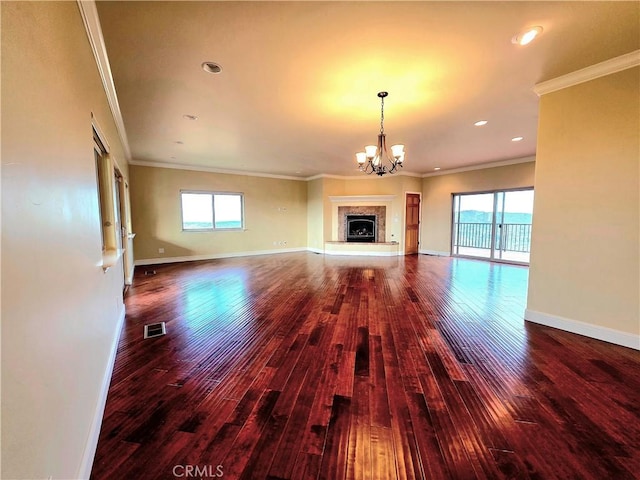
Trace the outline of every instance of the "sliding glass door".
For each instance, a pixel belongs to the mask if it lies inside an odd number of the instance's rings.
[[[532,215],[533,211],[533,189],[523,189],[482,193],[454,194],[453,203],[452,252],[453,256],[466,256],[484,258],[492,260],[525,263],[529,261]]]
[[[482,193],[480,194],[454,195],[453,255],[458,255],[491,258],[491,249],[493,233],[494,205],[494,193]]]

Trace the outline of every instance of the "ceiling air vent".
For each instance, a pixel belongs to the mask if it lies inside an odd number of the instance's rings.
[[[149,324],[144,326],[144,339],[166,335],[166,327],[165,322],[158,322],[160,323]]]

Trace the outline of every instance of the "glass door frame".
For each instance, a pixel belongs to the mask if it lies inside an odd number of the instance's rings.
[[[528,266],[530,262],[511,260],[496,257],[497,245],[496,246],[498,224],[497,220],[498,214],[498,194],[502,193],[502,220],[501,225],[504,224],[504,211],[506,200],[506,193],[511,192],[535,190],[533,186],[522,187],[466,192],[456,192],[452,193],[451,223],[450,238],[450,254],[454,257],[476,259],[500,263],[504,263]],[[456,197],[468,195],[481,195],[483,194],[493,194],[493,204],[491,230],[490,249],[490,253],[489,257],[475,256],[455,253],[456,243],[456,226],[459,222],[459,212],[456,220]]]

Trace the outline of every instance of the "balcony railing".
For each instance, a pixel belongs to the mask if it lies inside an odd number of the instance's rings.
[[[505,223],[496,225],[496,250],[530,253],[531,229],[531,224],[512,224]],[[492,223],[456,223],[454,233],[454,245],[461,247],[467,247],[485,249],[491,249],[491,241]]]

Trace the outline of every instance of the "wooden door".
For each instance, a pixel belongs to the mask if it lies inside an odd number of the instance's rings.
[[[410,193],[406,193],[406,210],[405,243],[405,255],[418,254],[419,236],[419,225],[420,203],[420,194]]]

